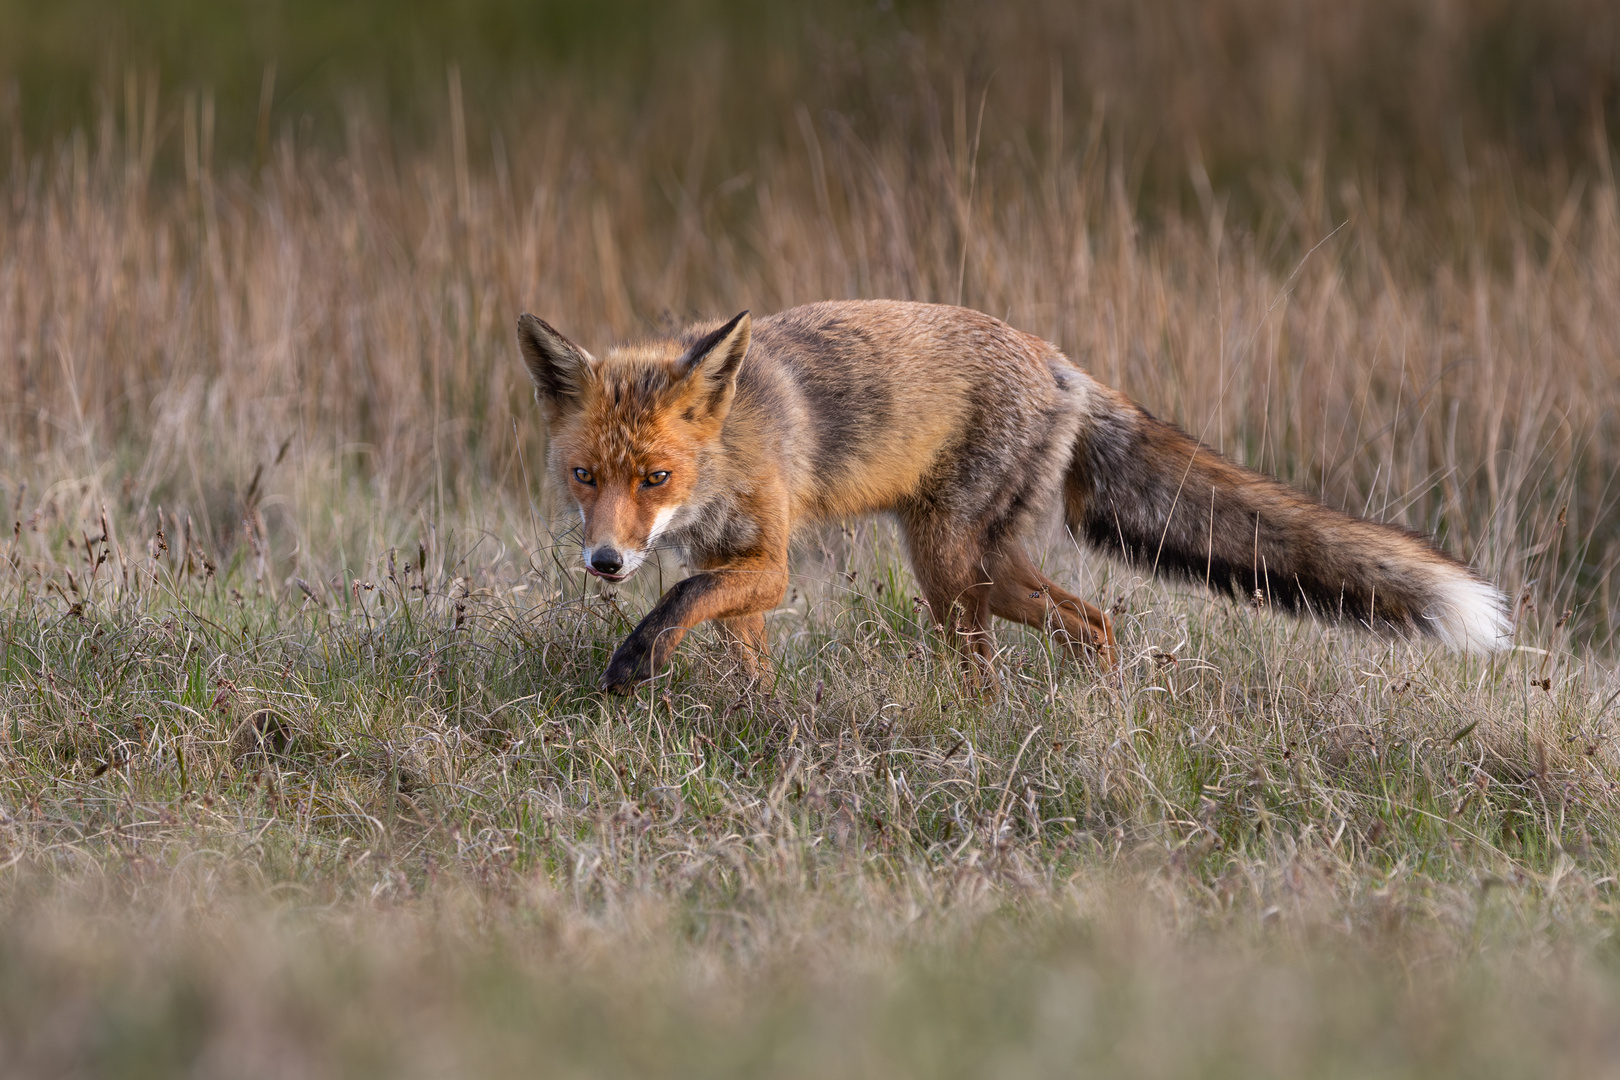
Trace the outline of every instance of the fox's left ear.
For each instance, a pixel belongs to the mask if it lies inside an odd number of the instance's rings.
[[[723,417],[729,409],[735,390],[737,376],[751,341],[750,312],[745,310],[721,327],[700,339],[684,354],[678,363],[682,381],[709,417],[717,419]]]

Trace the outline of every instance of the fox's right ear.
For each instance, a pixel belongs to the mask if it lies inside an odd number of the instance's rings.
[[[592,374],[594,361],[588,352],[572,343],[544,321],[526,312],[518,318],[518,335],[520,347],[528,370],[537,388],[537,397],[547,412],[549,419],[553,420],[580,405]]]

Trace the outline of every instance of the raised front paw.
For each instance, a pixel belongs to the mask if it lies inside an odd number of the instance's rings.
[[[602,690],[617,694],[628,694],[634,692],[636,686],[652,677],[653,667],[650,650],[640,646],[634,637],[622,644],[614,653],[600,683]]]

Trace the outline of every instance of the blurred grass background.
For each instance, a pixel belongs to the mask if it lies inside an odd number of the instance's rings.
[[[879,295],[974,305],[1051,339],[1106,379],[1230,453],[1346,505],[1434,533],[1549,618],[1596,642],[1614,633],[1609,576],[1620,555],[1620,345],[1613,154],[1620,16],[1596,0],[1325,3],[1240,0],[1213,3],[544,4],[42,6],[7,2],[0,10],[6,209],[0,216],[0,317],[8,387],[0,400],[14,487],[54,453],[80,456],[50,468],[98,476],[118,457],[117,499],[125,512],[182,511],[222,556],[248,479],[292,445],[306,489],[274,496],[304,514],[301,535],[284,514],[274,546],[308,560],[345,547],[307,532],[354,483],[400,505],[454,506],[519,481],[519,466],[544,455],[509,340],[512,314],[531,307],[589,343],[746,307],[768,311],[827,297]]]
[[[341,147],[346,115],[361,107],[407,144],[431,139],[445,120],[444,72],[459,67],[472,139],[523,127],[563,104],[601,107],[629,126],[656,124],[680,161],[695,136],[720,169],[737,168],[764,147],[794,140],[793,110],[839,110],[862,135],[928,136],[926,85],[945,101],[954,80],[965,81],[995,138],[1025,142],[1037,157],[1100,138],[1130,177],[1140,210],[1193,202],[1188,162],[1199,160],[1214,191],[1244,191],[1251,211],[1266,201],[1265,171],[1300,171],[1319,158],[1333,191],[1341,177],[1387,176],[1421,199],[1462,183],[1494,155],[1530,172],[1589,167],[1595,138],[1612,139],[1620,118],[1620,12],[1602,0],[1374,0],[1350,5],[1321,0],[1188,0],[985,3],[974,0],[887,0],[806,5],[777,0],[605,0],[599,2],[483,0],[327,3],[163,0],[128,5],[72,0],[52,4],[0,3],[0,65],[11,123],[34,148],[120,109],[128,72],[175,100],[189,91],[214,98],[221,160],[253,160],[288,125],[320,145]]]

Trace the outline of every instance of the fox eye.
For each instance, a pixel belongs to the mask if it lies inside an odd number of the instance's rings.
[[[573,469],[573,474],[577,481],[583,484],[591,486],[595,485],[594,477],[590,470],[577,467]]]
[[[647,475],[644,482],[648,486],[657,486],[662,484],[669,478],[669,472],[661,470]]]

